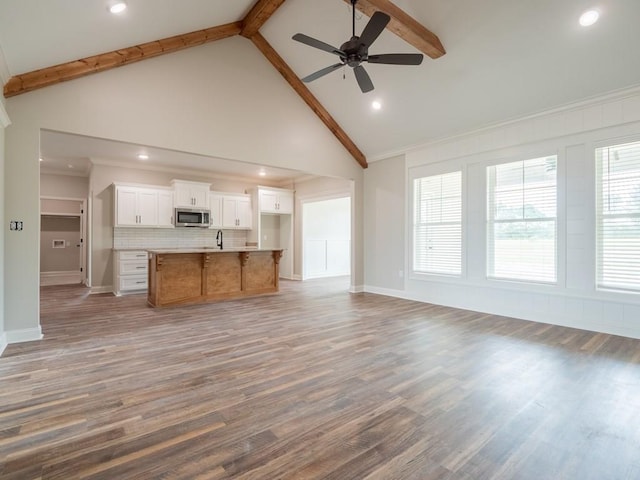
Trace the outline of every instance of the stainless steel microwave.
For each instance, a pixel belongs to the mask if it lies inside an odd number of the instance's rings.
[[[176,227],[195,227],[208,228],[210,225],[210,211],[203,209],[175,208],[174,223]]]

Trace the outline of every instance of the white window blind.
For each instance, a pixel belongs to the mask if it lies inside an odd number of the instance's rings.
[[[462,230],[461,226],[462,212],[462,201],[461,171],[414,179],[414,231],[413,254],[413,272],[453,275],[461,275],[462,239]]]
[[[596,282],[598,288],[634,291],[640,291],[640,142],[635,142],[596,149],[596,186],[597,190],[596,219],[596,245],[597,255]]]
[[[557,156],[552,156],[487,167],[487,274],[489,278],[550,283],[557,282],[557,234]]]

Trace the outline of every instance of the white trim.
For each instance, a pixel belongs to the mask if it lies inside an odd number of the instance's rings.
[[[78,271],[54,271],[50,272],[40,272],[40,286],[64,285],[73,284],[78,284],[78,285],[82,283],[82,272]]]
[[[302,281],[302,276],[298,274],[293,274],[290,279],[291,280],[298,281]]]
[[[349,293],[361,293],[365,292],[365,287],[362,285],[353,285],[349,287]]]
[[[6,332],[2,332],[4,333],[0,334],[0,356],[1,356],[7,346],[8,345]]]
[[[14,330],[6,331],[6,335],[8,344],[27,342],[32,341],[41,340],[43,337],[41,326],[34,328]]]
[[[4,104],[1,100],[0,102],[0,128],[4,128],[8,127],[12,123],[6,110]]]
[[[90,295],[91,294],[98,294],[109,293],[113,293],[113,286],[109,285],[105,286],[95,286],[91,287]]]

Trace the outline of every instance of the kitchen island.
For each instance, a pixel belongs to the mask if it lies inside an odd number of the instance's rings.
[[[273,293],[279,291],[279,263],[283,250],[239,249],[222,250],[207,248],[200,249],[181,249],[149,250],[148,281],[148,303],[155,307],[208,302]]]

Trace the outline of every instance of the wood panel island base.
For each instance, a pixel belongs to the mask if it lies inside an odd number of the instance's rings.
[[[189,250],[149,250],[148,289],[148,303],[155,307],[217,301],[279,292],[279,263],[283,250],[231,250],[191,249]]]

